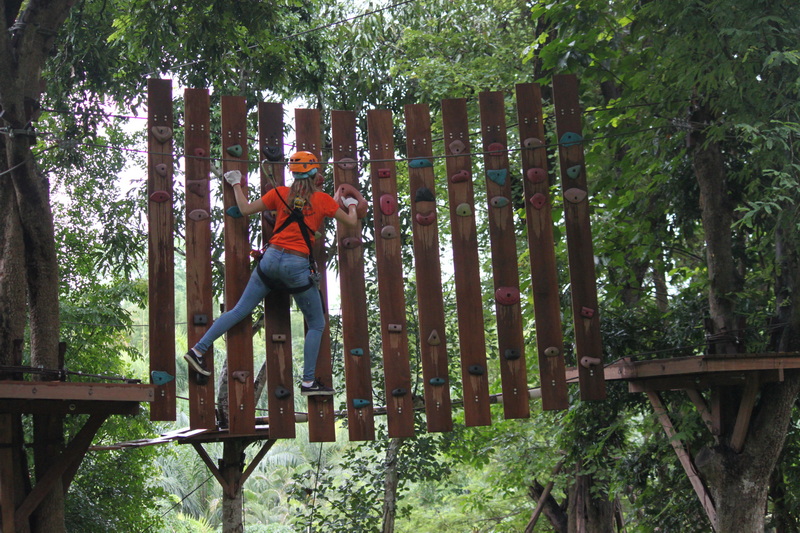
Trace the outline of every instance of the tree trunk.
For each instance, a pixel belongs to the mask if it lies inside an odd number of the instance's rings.
[[[229,490],[224,493],[223,500],[222,533],[242,533],[244,529],[243,521],[242,476],[244,460],[244,450],[246,445],[242,439],[229,439],[224,442],[223,457],[220,469],[222,477],[226,480]]]
[[[384,494],[383,517],[382,533],[393,533],[396,514],[397,496],[397,492],[399,480],[397,469],[397,463],[399,451],[402,445],[403,439],[399,438],[393,438],[389,443],[386,454],[384,465],[385,480],[384,483]]]
[[[592,493],[594,482],[592,475],[577,474],[575,478],[575,483],[569,490],[568,533],[610,533],[614,531],[614,501]],[[604,486],[599,489],[604,492],[606,487]]]
[[[542,509],[541,514],[547,517],[555,533],[567,533],[568,529],[568,516],[552,495],[549,493],[542,503]],[[528,493],[531,498],[534,502],[538,502],[545,491],[545,487],[541,485],[538,481],[534,480],[531,486],[529,486]],[[531,520],[525,530],[525,533],[532,533],[535,523]]]

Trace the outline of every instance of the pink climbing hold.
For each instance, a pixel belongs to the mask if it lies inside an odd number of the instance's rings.
[[[513,305],[519,302],[520,298],[520,292],[518,288],[514,287],[499,287],[495,292],[495,297],[497,302],[502,305]]]
[[[491,143],[488,147],[489,154],[494,155],[502,155],[506,150],[506,146],[500,143]]]
[[[391,177],[391,173],[390,169],[386,168],[379,168],[377,172],[379,178],[387,178]]]
[[[546,171],[542,168],[531,168],[526,172],[526,176],[529,181],[534,184],[542,183],[547,181],[547,175]]]
[[[435,210],[427,214],[417,213],[415,217],[416,220],[420,225],[425,226],[431,225],[436,219],[436,215]]]
[[[451,176],[451,183],[458,183],[465,182],[470,180],[471,176],[470,172],[466,170],[461,170]]]
[[[393,195],[389,194],[385,194],[380,197],[380,210],[384,215],[389,216],[395,213],[397,205],[397,200]]]
[[[150,200],[156,203],[162,203],[170,200],[170,194],[166,191],[161,190],[153,192],[150,196]]]
[[[352,249],[356,248],[362,244],[361,239],[356,237],[347,237],[342,240],[342,246],[347,249]]]
[[[166,164],[158,164],[154,167],[157,174],[163,177],[167,177],[168,168]]]
[[[541,193],[536,193],[530,198],[530,202],[532,206],[536,209],[541,209],[546,204],[547,200],[546,196]]]

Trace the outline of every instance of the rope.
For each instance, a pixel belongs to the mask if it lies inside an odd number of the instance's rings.
[[[158,517],[162,518],[179,506],[183,504],[183,502],[195,492],[208,482],[213,476],[212,474],[202,482],[194,489],[187,494],[178,502]],[[153,526],[151,525],[146,529],[141,531],[140,533],[146,533],[150,531]]]
[[[309,522],[308,529],[309,533],[312,531],[313,521],[314,516],[316,509],[316,496],[318,488],[319,481],[319,477],[321,466],[321,461],[323,444],[321,441],[319,449],[319,453],[317,461],[317,467],[315,477],[315,482],[313,491],[312,496],[311,513],[309,517]]]

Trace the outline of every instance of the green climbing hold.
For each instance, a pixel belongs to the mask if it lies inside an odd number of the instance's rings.
[[[444,378],[438,377],[434,377],[429,380],[429,383],[434,386],[439,386],[443,385],[447,382]]]
[[[354,399],[353,401],[353,405],[356,409],[360,409],[368,406],[372,404],[373,403],[369,400],[365,399]]]
[[[469,216],[473,213],[472,212],[471,206],[467,203],[462,203],[457,206],[456,210],[456,214],[459,216],[466,217],[464,216]]]
[[[241,218],[243,215],[238,206],[231,206],[226,210],[226,214],[227,214],[233,218]]]
[[[243,149],[241,145],[237,144],[238,145],[232,145],[226,148],[226,152],[230,155],[234,157],[241,157],[243,153]]]
[[[174,380],[174,376],[164,371],[159,371],[155,370],[151,372],[151,380],[153,384],[158,385],[162,385]]]
[[[577,179],[580,175],[582,167],[581,165],[575,165],[566,169],[567,176],[573,179]]]
[[[576,133],[572,132],[565,132],[560,139],[560,144],[565,147],[573,146],[579,144],[582,140],[582,136]]]
[[[350,354],[356,356],[360,356],[364,355],[364,350],[361,348],[354,348],[350,350]]]
[[[505,185],[507,174],[507,169],[500,169],[496,170],[487,170],[487,175],[490,180],[501,186]]]
[[[414,168],[419,168],[432,167],[433,165],[432,161],[428,159],[424,158],[418,158],[416,159],[412,159],[409,163],[409,167]]]

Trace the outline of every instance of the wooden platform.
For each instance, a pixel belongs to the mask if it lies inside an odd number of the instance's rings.
[[[758,372],[761,382],[782,381],[784,370],[800,369],[800,352],[789,353],[761,353],[718,355],[689,356],[643,361],[635,361],[627,357],[604,367],[605,381],[628,380],[629,392],[635,392],[710,388],[716,386],[743,385],[746,381],[748,373]],[[578,379],[578,370],[570,367],[567,371],[567,380],[572,383]]]
[[[0,413],[35,414],[138,414],[139,402],[153,402],[156,385],[128,383],[103,383],[46,381],[0,381]]]

